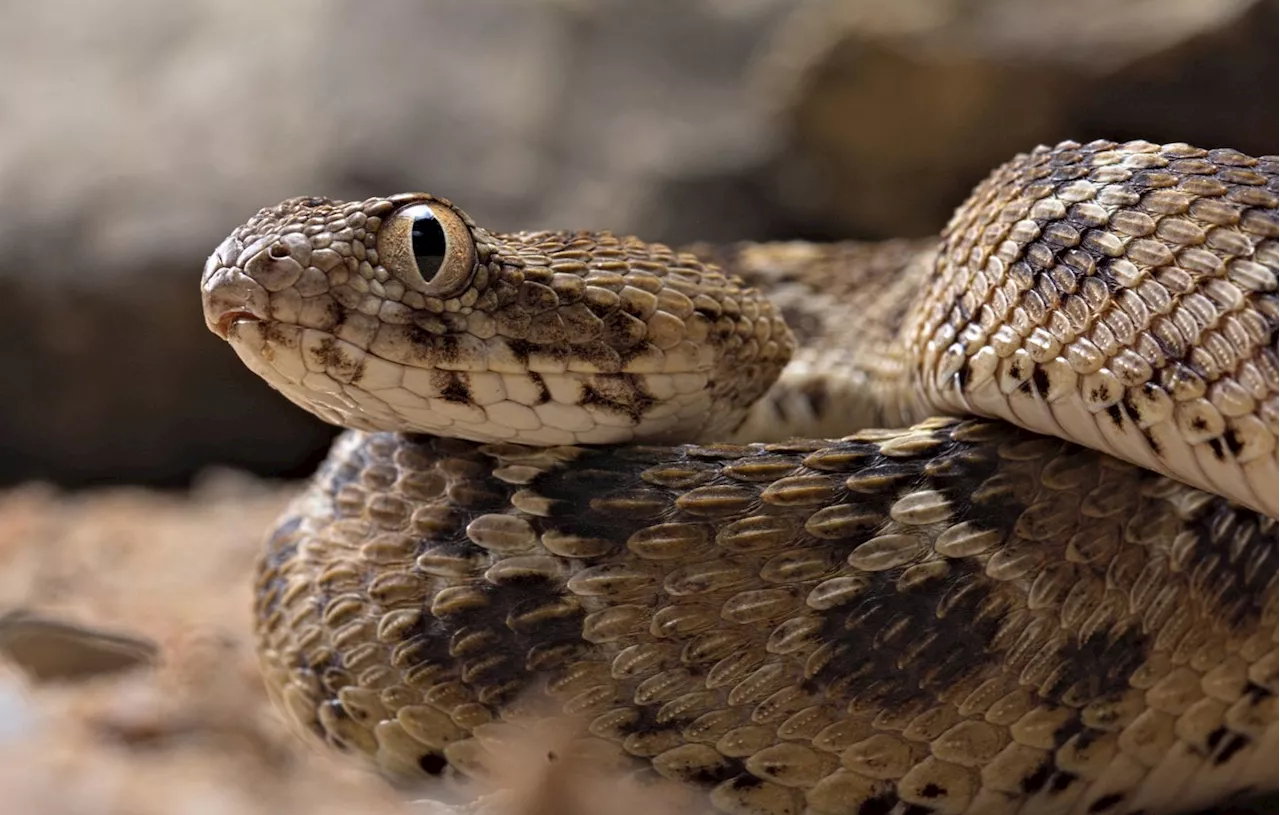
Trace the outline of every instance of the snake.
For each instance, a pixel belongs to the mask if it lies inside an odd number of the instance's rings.
[[[346,431],[267,536],[254,582],[256,633],[266,689],[288,722],[312,739],[359,756],[392,779],[455,782],[498,777],[500,748],[539,714],[574,723],[569,754],[642,784],[672,784],[721,813],[1153,813],[1191,810],[1277,787],[1277,158],[1175,143],[1093,141],[1042,146],[1007,161],[976,186],[937,238],[879,241],[745,243],[682,249],[602,231],[491,232],[445,198],[414,192],[349,202],[303,196],[260,211],[217,246],[201,275],[205,322],[255,372],[291,401]]]

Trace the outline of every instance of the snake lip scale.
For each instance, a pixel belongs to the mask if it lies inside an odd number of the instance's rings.
[[[242,321],[249,322],[262,320],[259,316],[246,311],[228,311],[220,316],[216,323],[212,328],[213,332],[223,339],[228,340],[233,329],[237,323]]]
[[[1153,813],[1188,811],[1277,786],[1277,275],[1277,159],[1179,144],[1095,142],[1041,147],[1005,163],[975,188],[937,239],[876,244],[799,242],[677,249],[607,232],[492,232],[442,197],[412,192],[354,202],[298,197],[262,210],[215,248],[201,279],[206,323],[252,369],[293,402],[347,431],[269,535],[255,578],[255,614],[261,662],[271,698],[302,733],[361,756],[395,779],[501,780],[502,747],[548,713],[574,723],[565,766],[689,789],[721,813]]]

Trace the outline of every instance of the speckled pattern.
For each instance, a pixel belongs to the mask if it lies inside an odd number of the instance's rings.
[[[631,374],[626,446],[573,446],[535,430],[445,438],[433,409],[363,414],[270,535],[255,587],[261,654],[270,692],[297,727],[401,777],[489,778],[498,748],[540,715],[564,716],[578,728],[574,756],[620,772],[700,788],[722,813],[1149,813],[1185,811],[1277,785],[1276,160],[1174,145],[1093,143],[1042,148],[1013,160],[979,186],[937,243],[748,245],[687,255],[628,238],[574,233],[491,235],[439,198],[403,196],[350,205],[298,198],[259,215],[220,246],[204,273],[206,320],[251,366],[293,399],[334,421],[363,405],[357,363],[376,359],[466,386],[465,405],[479,405],[465,360],[507,363],[501,352],[451,356],[481,324],[498,327],[531,278],[552,293],[534,314],[557,314],[591,292],[637,322],[687,300],[712,349],[685,355],[706,377],[686,445],[666,444],[677,425],[646,425],[653,373],[573,366],[581,343],[553,330],[510,376],[529,378],[534,358],[560,357],[582,405],[593,377]],[[379,224],[426,200],[437,210],[450,245],[436,273],[399,258]],[[493,333],[502,348],[528,347],[534,317]],[[353,331],[385,310],[393,317],[362,343]],[[773,390],[757,399],[792,347],[799,344]],[[928,418],[933,413],[973,413],[1004,421]],[[378,344],[385,324],[400,332],[409,343]],[[653,321],[628,336],[653,345]],[[357,365],[335,364],[333,337],[343,349]],[[582,252],[556,272],[557,251]]]
[[[1276,460],[1277,407],[1277,158],[1256,159],[1230,150],[1205,151],[1184,145],[1093,145],[1040,151],[1010,162],[981,184],[947,227],[936,273],[909,324],[906,346],[924,363],[919,383],[933,408],[996,417],[1100,449],[1275,515],[1280,511]]]

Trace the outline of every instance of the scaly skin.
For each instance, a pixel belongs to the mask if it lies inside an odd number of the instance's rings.
[[[1276,161],[1188,147],[1098,143],[1043,149],[1015,159],[978,187],[936,244],[752,245],[692,255],[606,233],[490,234],[441,199],[415,195],[348,204],[299,198],[262,212],[221,245],[205,270],[205,317],[254,370],[319,416],[354,425],[273,533],[259,573],[256,613],[267,685],[295,724],[400,776],[491,776],[495,750],[532,710],[576,721],[580,758],[704,788],[716,809],[728,812],[1174,812],[1217,803],[1240,791],[1274,789],[1277,754],[1276,343]],[[442,259],[405,239],[410,206],[431,205],[450,243]],[[667,446],[668,439],[756,441],[915,423],[914,427],[785,442]],[[925,418],[932,413],[973,413],[1011,422]],[[779,383],[740,420],[791,351]],[[581,447],[569,443],[631,441],[635,446]]]

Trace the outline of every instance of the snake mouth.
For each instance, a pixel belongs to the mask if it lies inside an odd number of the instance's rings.
[[[261,322],[261,318],[249,311],[245,310],[233,310],[225,313],[220,316],[214,328],[215,333],[223,339],[228,341],[230,332],[234,325],[240,322]]]

